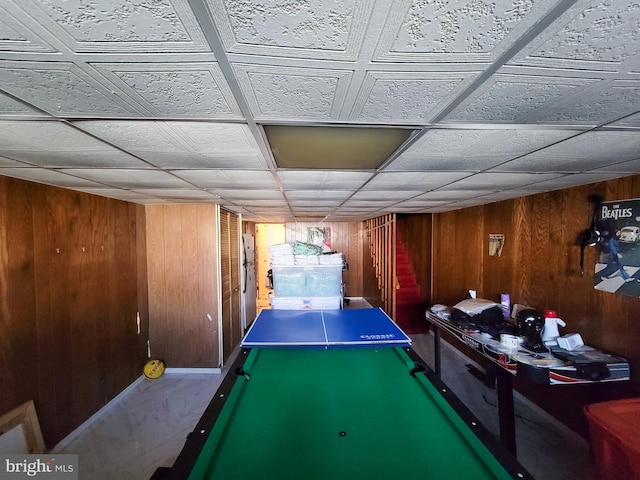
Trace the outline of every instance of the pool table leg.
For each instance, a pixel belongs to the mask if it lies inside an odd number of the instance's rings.
[[[512,379],[513,375],[509,372],[499,367],[494,370],[496,370],[496,385],[498,406],[500,433],[500,438],[501,442],[513,455],[517,457],[515,426],[515,416],[512,385]]]
[[[440,339],[440,330],[438,326],[432,323],[434,330],[434,355],[435,369],[435,373],[438,379],[441,380],[441,355],[440,346],[441,348]]]

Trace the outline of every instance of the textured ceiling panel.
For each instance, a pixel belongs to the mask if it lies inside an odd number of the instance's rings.
[[[0,174],[144,204],[171,202],[217,203],[249,220],[259,222],[343,220],[352,222],[391,212],[420,213],[441,212],[640,173],[640,5],[634,0],[275,0],[0,0]],[[353,148],[364,162],[351,164],[339,137],[330,135],[317,146],[289,146],[284,154],[302,168],[283,168],[278,162],[284,152],[274,149],[267,129],[284,126],[307,127],[313,130],[355,134],[362,127],[406,131],[405,140],[374,160],[365,148]]]
[[[88,68],[82,69],[70,62],[56,62],[0,61],[0,88],[20,99],[56,117],[70,116],[81,117],[101,116],[106,117],[137,116],[146,112],[142,108],[122,100],[116,91],[110,90],[96,81],[90,74],[94,73]]]
[[[393,163],[388,166],[386,170],[458,170],[481,171],[575,135],[576,131],[564,130],[503,129],[499,130],[438,130],[434,129],[428,131],[399,156]],[[454,144],[458,148],[451,148]]]
[[[366,0],[326,0],[321,2],[289,1],[274,2],[234,0],[207,0],[212,14],[226,50],[230,53],[301,58],[340,60],[356,60],[373,2]]]
[[[434,2],[414,0],[402,0],[393,2],[385,32],[376,51],[376,61],[418,61],[422,62],[439,61],[455,61],[480,62],[494,59],[505,51],[510,45],[509,40],[514,41],[543,16],[557,2],[553,0],[530,2],[523,2],[515,0],[498,0],[491,2],[464,0],[453,2]]]
[[[82,1],[48,0],[44,1],[20,0],[20,6],[45,28],[63,42],[70,49],[76,52],[106,52],[110,53],[127,52],[153,53],[210,51],[198,26],[195,16],[185,0],[129,0],[125,2],[96,0]]]
[[[409,72],[405,73],[389,72],[367,72],[349,119],[356,122],[409,124],[430,122],[439,111],[441,106],[448,103],[468,85],[477,72],[455,73],[444,73],[436,71],[419,73]]]
[[[521,63],[553,67],[568,66],[575,68],[600,70],[602,69],[619,69],[619,64],[630,58],[637,57],[640,52],[640,30],[637,25],[640,20],[640,5],[634,0],[597,1],[591,0],[580,0],[562,16],[514,59],[514,63]]]
[[[553,109],[559,100],[571,96],[580,95],[585,88],[599,79],[581,78],[572,78],[570,72],[566,72],[566,76],[556,76],[512,75],[499,73],[495,75],[474,92],[448,119],[452,121],[475,123],[526,123],[535,121],[541,110]]]
[[[197,187],[210,189],[215,188],[223,188],[272,189],[276,189],[276,184],[271,173],[267,171],[222,170],[175,170],[174,174],[192,183]]]
[[[336,70],[257,65],[235,64],[234,68],[237,73],[239,85],[247,95],[247,100],[254,118],[259,121],[267,122],[284,118],[311,121],[319,121],[338,120],[341,107],[346,95],[346,91],[351,79],[352,72],[345,70]]]
[[[61,172],[107,185],[127,189],[153,188],[157,189],[164,188],[172,189],[175,188],[188,188],[191,186],[186,182],[168,173],[154,170],[114,169],[88,169],[62,169]]]
[[[242,119],[242,117],[236,101],[217,63],[205,63],[191,62],[189,63],[92,63],[91,65],[131,98],[135,100],[156,116],[180,118]]]

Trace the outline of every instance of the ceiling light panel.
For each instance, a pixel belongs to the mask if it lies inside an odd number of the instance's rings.
[[[278,168],[286,168],[327,169],[331,170],[342,169],[363,169],[373,170],[377,168],[406,141],[412,131],[408,129],[392,128],[325,127],[285,126],[266,125],[264,128],[267,139]]]

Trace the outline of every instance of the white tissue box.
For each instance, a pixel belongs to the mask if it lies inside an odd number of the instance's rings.
[[[584,345],[583,339],[580,334],[575,333],[573,334],[568,334],[557,338],[558,346],[566,350],[573,350],[579,347]]]

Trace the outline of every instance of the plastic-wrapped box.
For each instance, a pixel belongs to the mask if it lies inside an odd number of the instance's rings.
[[[273,275],[274,291],[275,296],[279,297],[296,296],[305,296],[306,274],[303,268],[292,266],[274,266],[272,268]]]
[[[342,296],[328,296],[326,297],[309,297],[309,309],[314,310],[336,310],[341,309]]]
[[[270,301],[272,309],[285,310],[336,310],[341,308],[342,296],[322,297],[301,297],[303,296],[286,297],[270,296]]]
[[[592,449],[599,472],[598,479],[603,480],[640,480],[640,427],[640,398],[633,398],[592,404],[585,407],[584,411],[588,422]]]
[[[270,304],[273,309],[286,310],[299,310],[308,309],[308,303],[306,303],[304,297],[286,297],[270,296]]]
[[[282,266],[272,265],[274,289],[275,296],[303,296],[310,297],[333,296],[341,295],[342,291],[342,265],[308,265]]]
[[[317,297],[326,296],[333,296],[340,295],[342,282],[342,266],[315,266],[306,270],[306,285],[305,287],[306,295]]]

